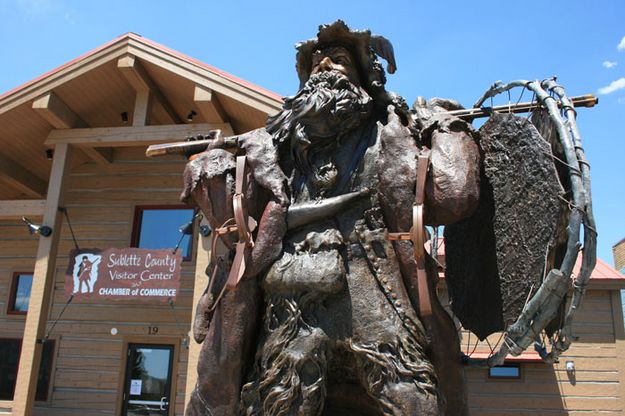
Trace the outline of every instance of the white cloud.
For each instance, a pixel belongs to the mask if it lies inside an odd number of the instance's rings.
[[[602,66],[608,69],[612,68],[618,65],[619,64],[615,61],[603,61]]]
[[[618,51],[625,50],[625,35],[621,40],[617,47]]]
[[[65,13],[64,17],[66,22],[72,25],[76,23],[76,19],[74,13],[69,11]]]
[[[609,94],[622,89],[625,89],[625,77],[623,77],[611,82],[608,86],[600,88],[599,87],[598,93],[604,95]]]

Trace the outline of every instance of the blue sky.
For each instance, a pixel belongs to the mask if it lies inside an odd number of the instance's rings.
[[[417,96],[454,98],[469,107],[495,80],[540,79],[556,75],[571,96],[592,93],[599,96],[600,102],[594,109],[579,109],[578,121],[592,170],[594,204],[599,233],[599,256],[612,265],[611,246],[625,237],[625,199],[623,188],[625,155],[625,0],[507,2],[501,1],[388,1],[236,1],[140,1],[0,0],[0,54],[3,64],[0,79],[0,92],[5,92],[126,32],[134,32],[283,95],[294,94],[298,84],[294,68],[294,42],[314,37],[318,25],[340,18],[356,29],[369,28],[393,41],[398,67],[397,73],[389,77],[388,88],[404,96],[410,105]],[[516,101],[519,91],[511,97]]]

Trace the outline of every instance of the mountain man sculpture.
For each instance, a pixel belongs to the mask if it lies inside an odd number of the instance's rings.
[[[401,97],[385,90],[385,72],[377,58],[386,60],[389,74],[397,69],[391,42],[368,31],[354,31],[340,21],[320,27],[317,38],[297,44],[297,70],[301,84],[297,95],[285,99],[283,111],[269,118],[266,128],[229,138],[211,131],[209,145],[186,165],[183,200],[196,204],[229,250],[219,257],[213,245],[208,287],[197,307],[193,336],[202,346],[198,367],[198,381],[187,408],[187,415],[468,415],[463,363],[456,326],[437,298],[438,266],[425,249],[426,226],[445,225],[447,251],[447,281],[453,310],[465,327],[482,337],[505,329],[507,349],[484,365],[500,364],[507,353],[519,354],[544,328],[565,350],[569,328],[558,327],[570,281],[570,234],[563,236],[558,225],[576,220],[564,200],[577,201],[585,224],[593,218],[583,215],[591,204],[584,187],[554,166],[552,152],[571,156],[546,132],[555,122],[544,114],[550,107],[544,104],[533,123],[510,115],[495,114],[478,133],[469,123],[449,113],[462,107],[450,100],[418,100],[410,111]],[[517,215],[521,206],[531,205],[527,214],[541,220],[526,220]],[[544,294],[536,293],[541,284],[561,289]],[[507,263],[501,259],[512,251],[522,252]],[[497,83],[488,94],[504,91],[508,86]],[[531,292],[532,302],[524,302]]]

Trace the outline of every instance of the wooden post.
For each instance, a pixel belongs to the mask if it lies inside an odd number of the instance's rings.
[[[192,306],[191,327],[192,329],[196,314],[196,307],[207,286],[207,282],[206,269],[208,265],[211,247],[211,236],[205,238],[198,232],[194,282],[194,289]],[[189,346],[187,372],[185,392],[185,413],[192,392],[195,387],[197,379],[197,366],[202,345],[197,343],[191,334],[189,342]],[[200,224],[208,225],[205,218]]]
[[[63,198],[65,181],[71,152],[70,144],[58,144],[55,149],[53,162],[50,177],[47,197],[43,214],[43,224],[51,227],[53,231],[50,237],[40,237],[34,272],[28,311],[26,319],[12,411],[13,415],[28,415],[32,414],[42,350],[52,293],[54,288],[55,270],[58,244],[60,236],[61,216],[58,210]]]
[[[160,104],[174,124],[182,123],[182,120],[173,107],[137,58],[136,56],[129,54],[119,58],[117,65],[120,71],[137,93],[133,118],[133,126],[142,126],[148,124],[146,120],[149,113],[149,107],[148,103],[153,99]]]
[[[137,91],[135,101],[133,115],[133,120],[132,127],[139,127],[147,125],[149,122],[149,117],[152,98],[149,90],[143,90],[141,91]]]
[[[610,290],[612,307],[612,314],[614,330],[616,353],[617,358],[615,362],[618,374],[619,389],[619,396],[621,401],[625,400],[625,363],[622,358],[625,354],[625,330],[622,305],[621,300],[620,290]]]

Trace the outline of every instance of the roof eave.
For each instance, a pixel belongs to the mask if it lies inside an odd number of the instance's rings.
[[[274,112],[280,109],[282,105],[282,98],[277,94],[241,79],[202,62],[133,33],[126,33],[101,46],[78,57],[36,78],[0,95],[0,114],[5,113],[16,107],[36,98],[62,84],[70,79],[98,66],[129,53],[137,53],[141,58],[150,60],[151,56],[159,56],[185,69],[191,73],[195,72],[199,80],[214,79],[216,85],[223,86],[223,90],[237,91],[250,98],[254,103],[258,103],[262,110],[268,113]]]
[[[127,33],[62,65],[47,72],[19,86],[0,95],[0,115],[44,93],[65,82],[65,78],[73,72],[83,69],[89,70],[94,66],[108,61],[105,57],[113,58],[122,55],[127,52],[128,41],[131,37],[131,33]]]

